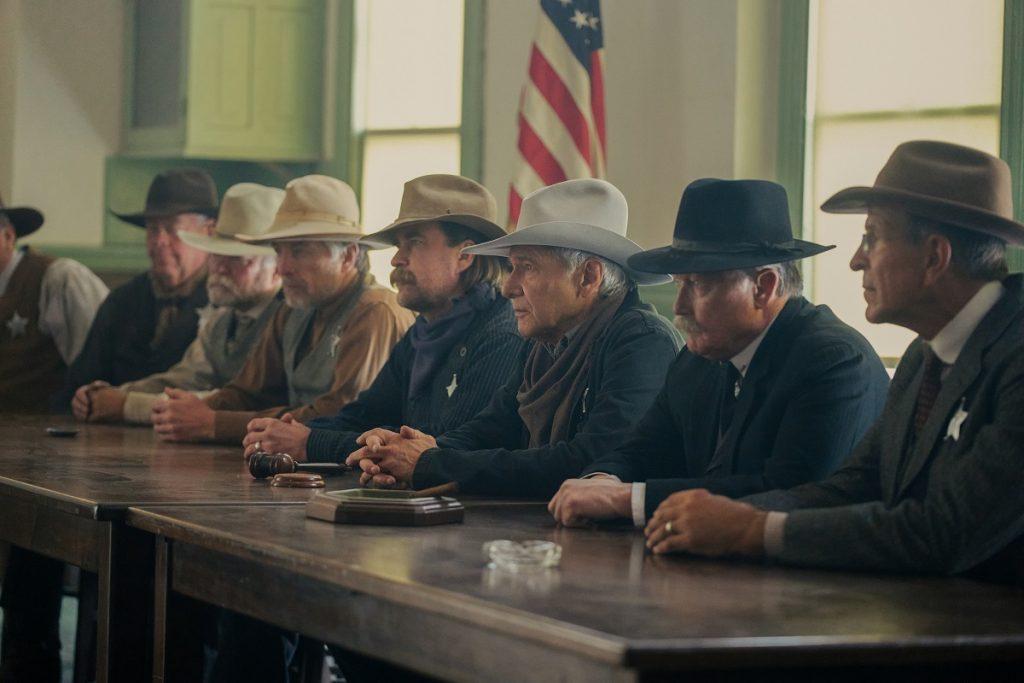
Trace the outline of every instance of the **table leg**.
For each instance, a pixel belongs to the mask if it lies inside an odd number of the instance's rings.
[[[97,683],[134,682],[144,680],[150,672],[151,640],[147,635],[151,633],[152,615],[152,581],[154,573],[154,546],[149,535],[118,523],[106,522],[101,538],[98,575],[99,589],[97,612]]]
[[[152,679],[154,683],[161,683],[165,680],[166,672],[166,657],[168,614],[168,601],[170,589],[170,555],[171,549],[169,541],[164,536],[156,535],[155,542],[154,600],[153,649],[153,670]]]

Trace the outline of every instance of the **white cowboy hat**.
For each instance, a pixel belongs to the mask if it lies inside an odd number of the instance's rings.
[[[254,237],[239,234],[238,239],[251,243],[264,243],[278,241],[332,241],[349,243],[358,241],[367,236],[359,223],[359,209],[355,194],[351,187],[340,180],[325,175],[308,175],[291,180],[286,186],[284,198],[270,227],[265,234]],[[383,248],[391,245],[365,241],[361,243],[370,248]]]
[[[617,264],[639,285],[651,285],[667,283],[671,279],[668,275],[645,273],[631,269],[627,263],[629,256],[643,251],[639,245],[625,237],[627,227],[628,209],[625,198],[619,190],[608,182],[597,179],[578,179],[566,181],[534,191],[523,199],[520,216],[515,231],[508,235],[486,243],[465,248],[464,252],[469,254],[507,256],[512,246],[542,246],[575,249],[594,254]]]
[[[252,183],[240,183],[229,187],[222,200],[214,234],[210,235],[183,232],[178,235],[186,244],[209,253],[227,256],[253,256],[274,255],[272,247],[246,243],[235,239],[244,236],[259,237],[268,231],[285,194],[283,190]]]

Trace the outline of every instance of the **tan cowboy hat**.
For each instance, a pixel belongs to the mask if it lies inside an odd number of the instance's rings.
[[[478,233],[482,241],[492,240],[506,235],[506,231],[496,224],[496,202],[492,194],[482,185],[466,177],[448,174],[432,174],[416,178],[405,183],[398,217],[390,225],[368,236],[364,240],[394,244],[395,232],[399,229],[427,222],[442,221],[459,224]]]
[[[878,175],[872,187],[849,187],[835,194],[822,205],[822,210],[831,213],[865,213],[871,205],[897,205],[910,213],[959,227],[991,235],[1013,244],[1024,244],[1024,225],[1014,220],[1010,169],[1004,161],[979,150],[946,142],[932,141],[910,141],[898,146]]]
[[[255,256],[274,255],[272,247],[245,243],[235,238],[244,235],[260,237],[269,229],[286,193],[282,190],[253,183],[240,183],[229,187],[222,200],[214,234],[208,235],[184,232],[179,233],[179,237],[188,245],[209,253],[226,256]]]
[[[351,187],[340,180],[325,175],[308,175],[291,180],[286,186],[284,198],[270,227],[264,234],[256,236],[238,235],[238,239],[251,243],[265,243],[275,241],[300,241],[304,240],[354,242],[366,237],[359,223],[359,209],[355,194]],[[372,244],[364,242],[370,248],[391,246],[386,244]]]
[[[639,285],[664,284],[672,279],[667,275],[639,272],[628,265],[629,257],[642,252],[641,247],[626,237],[628,210],[626,199],[618,189],[606,181],[597,179],[574,179],[539,189],[524,197],[516,230],[508,235],[484,244],[467,247],[463,251],[470,254],[507,256],[512,246],[544,246],[575,249],[591,253],[617,264]]]
[[[218,210],[217,189],[212,177],[205,170],[193,168],[181,168],[166,171],[157,175],[150,184],[143,211],[134,213],[110,212],[118,218],[137,227],[145,228],[147,219],[166,217],[184,213],[196,213],[215,218]]]

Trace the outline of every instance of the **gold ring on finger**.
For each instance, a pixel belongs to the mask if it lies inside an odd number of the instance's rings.
[[[672,535],[673,533],[673,529],[671,520],[665,524],[665,531],[667,535]]]

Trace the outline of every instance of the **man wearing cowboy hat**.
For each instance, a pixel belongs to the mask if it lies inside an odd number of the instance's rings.
[[[392,260],[391,282],[397,289],[398,303],[418,314],[416,321],[395,348],[371,386],[336,415],[316,419],[307,426],[264,417],[251,422],[244,443],[247,456],[259,444],[268,452],[286,452],[301,460],[341,462],[358,447],[354,441],[363,432],[380,425],[411,425],[426,432],[440,434],[455,428],[474,416],[514,371],[523,344],[509,303],[498,291],[504,271],[502,257],[467,254],[461,249],[506,235],[496,223],[496,203],[489,190],[473,180],[455,175],[433,174],[406,182],[397,220],[365,240],[393,244],[399,248]]]
[[[848,188],[831,197],[821,208],[832,213],[867,213],[864,239],[850,261],[851,268],[862,273],[867,320],[900,325],[919,333],[902,358],[892,382],[885,411],[840,470],[822,482],[761,494],[739,503],[698,489],[670,496],[655,513],[647,527],[648,543],[656,553],[683,551],[709,555],[769,556],[783,563],[849,569],[957,573],[1018,582],[1024,577],[1024,496],[1024,302],[1024,278],[1006,275],[1005,245],[1024,244],[1024,225],[1013,220],[1010,172],[1006,163],[981,151],[944,142],[914,141],[898,146],[871,187]]]
[[[153,406],[167,387],[206,393],[223,386],[238,372],[261,334],[282,303],[276,296],[280,287],[280,277],[275,273],[276,259],[272,248],[243,242],[235,236],[264,234],[270,226],[285,194],[282,190],[251,183],[240,183],[229,188],[223,197],[214,236],[183,232],[178,236],[187,244],[209,254],[206,287],[210,303],[215,307],[200,327],[198,334],[179,362],[167,371],[114,387],[100,380],[79,388],[72,402],[73,413],[79,420],[149,424]]]
[[[680,287],[674,310],[688,342],[670,368],[659,396],[626,442],[585,470],[589,477],[565,482],[548,507],[558,522],[573,526],[593,519],[630,518],[641,528],[660,503],[675,491],[701,487],[733,498],[824,478],[837,467],[882,410],[889,381],[883,365],[867,341],[824,306],[814,306],[800,295],[802,285],[797,260],[831,249],[792,237],[785,189],[768,181],[701,179],[690,184],[682,195],[672,245],[631,256],[629,264],[640,272],[671,273]]]
[[[206,306],[206,253],[186,244],[180,236],[186,233],[207,235],[212,231],[218,203],[216,186],[210,175],[201,169],[171,169],[156,176],[150,185],[144,211],[130,214],[113,213],[121,220],[145,230],[147,252],[152,267],[113,291],[100,308],[82,350],[68,371],[63,390],[55,396],[54,406],[67,412],[78,388],[97,380],[116,385],[166,370],[181,359],[183,353],[196,336],[200,309]]]
[[[677,331],[639,300],[635,284],[657,284],[668,279],[640,272],[626,265],[628,257],[641,249],[625,237],[627,221],[626,200],[614,186],[600,179],[571,180],[535,191],[525,198],[515,233],[465,250],[470,254],[507,256],[513,269],[503,286],[503,294],[511,300],[520,333],[529,340],[522,374],[508,382],[481,413],[458,429],[436,438],[405,425],[398,434],[381,428],[360,436],[362,447],[347,459],[363,469],[363,481],[385,486],[398,484],[420,488],[454,482],[465,492],[531,496],[550,496],[564,479],[576,476],[591,462],[618,443],[651,403],[680,344]]]
[[[270,452],[285,452],[300,460],[341,462],[358,447],[355,440],[362,432],[380,425],[410,425],[425,432],[441,434],[456,428],[477,414],[514,371],[521,374],[521,352],[524,341],[518,334],[510,302],[499,294],[505,258],[464,253],[463,248],[506,235],[496,222],[496,203],[489,190],[473,180],[455,175],[431,174],[406,182],[397,219],[365,240],[397,246],[391,278],[401,305],[417,313],[416,322],[397,344],[372,385],[334,416],[318,418],[306,425],[273,418],[253,419],[243,442],[246,457],[258,448]],[[217,653],[210,680],[262,680],[271,672],[284,673],[289,656],[282,644],[283,631],[240,615],[221,615]],[[363,659],[347,652],[338,663],[350,678],[353,666],[367,667]]]
[[[245,435],[248,421],[261,416],[306,422],[321,415],[333,415],[373,381],[393,347],[412,323],[411,313],[400,306],[393,292],[377,284],[370,274],[366,248],[386,245],[358,242],[365,236],[359,224],[359,213],[354,191],[340,180],[320,175],[310,175],[290,181],[273,223],[264,235],[237,237],[248,243],[270,243],[277,255],[277,272],[281,275],[286,306],[278,310],[238,374],[223,387],[204,399],[178,389],[166,389],[167,399],[156,402],[151,416],[155,431],[164,440],[239,443]]]
[[[80,350],[96,312],[108,292],[107,287],[86,267],[69,259],[55,259],[28,247],[16,248],[15,241],[36,231],[44,224],[41,212],[27,207],[5,207],[0,199],[0,413],[48,411],[51,395],[61,387],[66,369]],[[60,667],[58,627],[63,563],[11,545],[9,554],[0,552],[7,561],[0,604],[4,615],[0,654],[0,680],[59,680]],[[38,580],[55,588],[46,595],[37,591]]]
[[[50,396],[61,387],[66,369],[81,349],[93,319],[108,290],[99,278],[80,263],[66,258],[55,259],[28,247],[16,248],[16,241],[38,230],[43,222],[43,215],[35,209],[24,207],[5,208],[0,199],[0,412],[43,412],[48,411]]]

